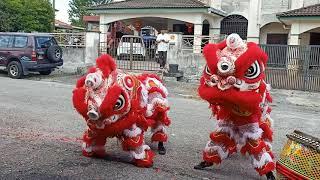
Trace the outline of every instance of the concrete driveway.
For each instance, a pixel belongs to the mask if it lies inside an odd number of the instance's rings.
[[[184,98],[194,96],[195,86],[181,83],[167,82],[168,86],[171,91],[170,100],[172,108],[170,115],[172,119],[172,125],[169,131],[170,139],[167,145],[168,151],[165,156],[156,155],[154,167],[147,169],[138,168],[128,163],[126,156],[120,149],[120,144],[116,139],[112,139],[107,142],[107,149],[109,157],[105,159],[92,159],[81,156],[81,145],[80,138],[85,128],[84,122],[71,106],[71,95],[75,77],[71,76],[54,78],[50,77],[34,76],[21,80],[10,79],[0,72],[0,158],[0,179],[261,179],[251,167],[248,158],[236,155],[223,162],[220,166],[201,171],[192,169],[201,159],[201,152],[209,138],[209,133],[215,125],[215,120],[210,118],[210,113],[206,103],[197,99]],[[295,91],[273,90],[274,100],[272,116],[275,123],[274,151],[278,155],[286,139],[285,134],[297,129],[315,136],[320,137],[320,102],[319,94]],[[151,144],[154,149],[156,145],[150,143],[150,136],[147,132],[147,144]]]

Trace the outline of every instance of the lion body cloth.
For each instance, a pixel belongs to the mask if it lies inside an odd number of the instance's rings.
[[[230,155],[239,151],[244,155],[249,154],[253,166],[260,175],[270,175],[275,168],[274,157],[271,151],[272,134],[270,113],[272,109],[268,106],[272,100],[269,92],[270,87],[265,81],[265,71],[267,60],[267,55],[261,50],[257,44],[250,42],[246,43],[236,34],[230,34],[226,40],[216,44],[209,44],[205,46],[203,53],[207,64],[200,80],[200,84],[198,91],[200,97],[208,102],[211,110],[217,120],[216,128],[210,135],[210,140],[203,151],[203,162],[194,168],[199,169],[220,163]]]
[[[167,141],[167,135],[165,129],[170,124],[170,120],[167,115],[169,108],[167,97],[168,93],[161,80],[156,75],[148,74],[144,74],[137,76],[126,73],[116,68],[114,60],[108,55],[103,55],[96,60],[96,66],[89,69],[87,74],[79,79],[73,93],[73,104],[78,113],[84,117],[88,128],[83,135],[82,155],[90,157],[103,157],[106,155],[105,146],[107,138],[117,137],[122,145],[122,149],[131,155],[133,164],[140,167],[151,167],[153,164],[154,153],[144,141],[144,134],[150,126],[152,130],[152,141],[160,142],[162,143]]]

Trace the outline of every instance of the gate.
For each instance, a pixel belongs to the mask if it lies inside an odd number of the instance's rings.
[[[309,91],[320,91],[320,59],[319,54],[320,50],[320,46],[306,46],[284,45],[260,45],[263,50],[267,53],[269,57],[268,62],[268,67],[266,70],[266,76],[267,82],[271,84],[273,88],[287,89],[291,89]]]
[[[118,68],[122,69],[131,70],[157,71],[160,70],[160,66],[157,62],[156,39],[149,39],[144,41],[142,38],[143,37],[126,35],[121,38],[115,39],[110,39],[105,42],[100,42],[99,53],[100,55],[106,53],[112,56],[116,61]]]
[[[247,39],[247,38],[248,20],[244,17],[240,15],[232,15],[225,17],[221,22],[221,34],[225,34],[228,35],[232,33],[236,33],[239,34],[242,39]]]

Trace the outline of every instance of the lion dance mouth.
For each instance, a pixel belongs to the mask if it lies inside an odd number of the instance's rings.
[[[154,152],[145,144],[144,137],[144,133],[150,126],[152,130],[152,140],[161,143],[163,148],[163,142],[166,142],[168,138],[165,129],[171,122],[167,114],[169,109],[168,99],[167,101],[168,92],[157,75],[147,74],[136,76],[129,74],[116,68],[114,60],[108,55],[103,55],[96,60],[96,66],[88,70],[87,74],[78,80],[76,87],[73,92],[73,104],[78,113],[82,115],[85,120],[88,127],[83,136],[83,141],[82,152],[84,156],[88,156],[105,157],[105,146],[107,138],[117,137],[121,142],[123,150],[129,152],[133,160],[132,161],[136,166],[143,167],[151,167],[153,163]]]
[[[216,44],[209,44],[205,46],[203,53],[207,64],[205,66],[198,90],[200,97],[208,102],[213,113],[218,121],[216,130],[210,134],[210,140],[207,144],[203,152],[203,161],[202,166],[214,163],[219,163],[230,155],[238,151],[244,154],[249,154],[253,165],[260,175],[269,174],[275,168],[274,157],[271,151],[272,134],[270,113],[272,109],[268,106],[272,101],[269,91],[270,87],[264,80],[265,75],[264,73],[268,56],[261,50],[257,44],[250,42],[246,43],[236,34],[230,34],[226,41]]]

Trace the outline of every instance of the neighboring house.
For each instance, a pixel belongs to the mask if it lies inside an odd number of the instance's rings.
[[[138,31],[139,27],[148,26],[155,27],[157,30],[166,29],[172,32],[181,32],[186,35],[206,35],[238,33],[244,39],[262,44],[290,44],[294,45],[319,44],[320,22],[320,15],[319,0],[126,0],[116,1],[111,3],[89,8],[91,12],[100,16],[100,32],[107,32],[110,23],[117,21],[122,21],[128,24],[132,23]],[[194,38],[195,44],[201,44],[201,40]]]
[[[59,20],[55,20],[55,32],[80,32],[85,30],[85,28],[73,26],[67,23],[63,22]]]
[[[89,31],[100,31],[99,29],[100,17],[98,16],[84,16],[83,19],[84,23],[85,21],[86,30]]]

